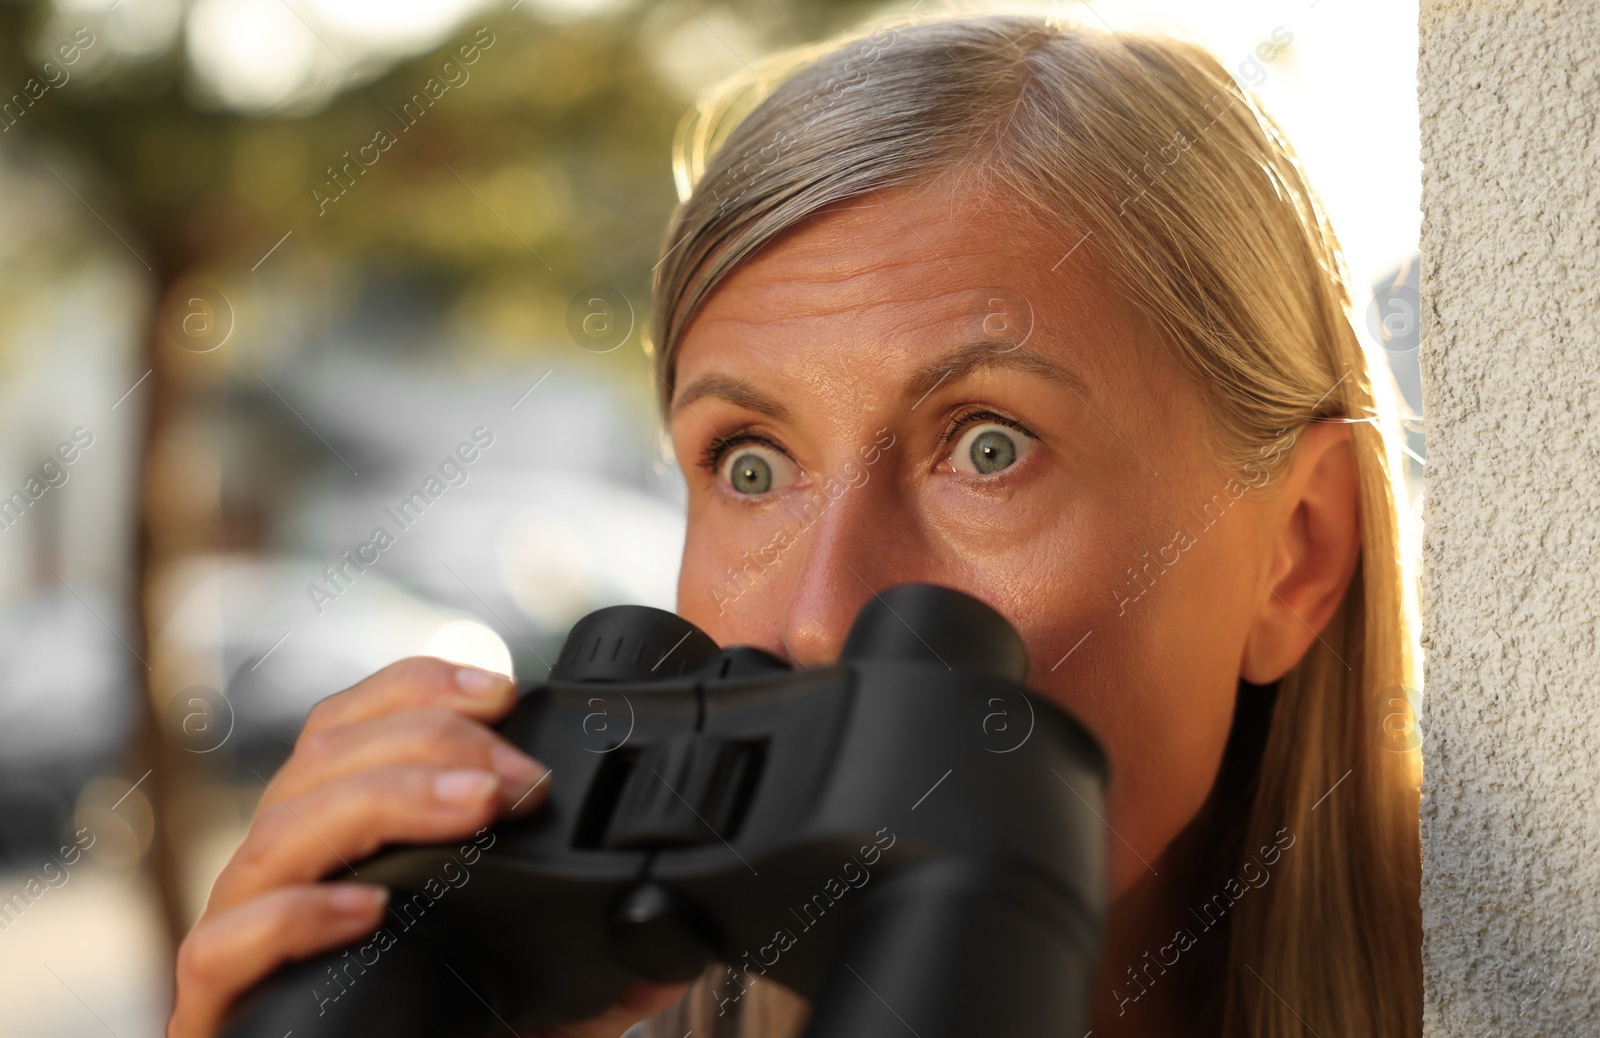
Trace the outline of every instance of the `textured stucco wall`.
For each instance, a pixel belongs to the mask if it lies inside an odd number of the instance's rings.
[[[1600,612],[1600,426],[1600,8],[1591,0],[1422,0],[1419,77],[1424,174],[1422,295],[1426,330],[1421,356],[1428,450],[1424,594],[1424,949],[1428,1035],[1600,1035]]]

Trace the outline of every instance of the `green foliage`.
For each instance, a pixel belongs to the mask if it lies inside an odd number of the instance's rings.
[[[493,9],[466,23],[437,50],[399,63],[379,77],[341,93],[316,113],[294,117],[244,115],[198,106],[178,48],[91,82],[72,82],[30,112],[0,143],[66,149],[100,174],[102,196],[164,280],[194,267],[247,268],[288,231],[296,249],[314,248],[344,264],[403,267],[458,287],[516,281],[561,303],[583,284],[611,283],[642,300],[674,197],[668,158],[673,130],[690,99],[656,72],[649,51],[660,39],[640,27],[669,20],[682,25],[711,9],[673,2],[552,25],[519,13]],[[862,14],[860,6],[832,3],[781,8],[756,0],[734,10],[771,49],[845,27]],[[0,93],[15,89],[37,68],[37,38],[49,20],[47,4],[0,5]],[[408,127],[401,107],[444,81],[441,69],[482,26],[494,42],[451,74],[461,79]],[[708,27],[707,47],[719,47]]]

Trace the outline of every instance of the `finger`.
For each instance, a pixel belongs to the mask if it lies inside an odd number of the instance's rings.
[[[615,1004],[599,1016],[578,1024],[564,1025],[545,1032],[552,1038],[614,1038],[639,1021],[663,1010],[677,1002],[689,988],[690,984],[661,985],[636,980],[628,986]]]
[[[341,883],[280,888],[215,916],[203,918],[184,941],[177,956],[175,1000],[167,1031],[168,1038],[212,1038],[235,998],[284,963],[349,943],[375,931],[382,920],[388,892],[381,886]]]
[[[311,709],[301,736],[335,725],[352,724],[402,711],[434,707],[448,709],[487,723],[497,720],[510,710],[516,699],[515,685],[507,676],[479,668],[458,665],[433,657],[412,657],[393,663],[346,690],[325,698]]]
[[[490,824],[503,805],[500,781],[493,773],[480,770],[403,766],[373,770],[341,779],[292,800],[279,801],[260,815],[212,888],[210,911],[221,911],[272,888],[313,881],[339,870],[351,877],[357,864],[388,843],[434,843],[468,834]]]
[[[292,800],[336,780],[380,767],[403,765],[468,768],[492,771],[500,776],[506,802],[519,805],[519,814],[531,809],[544,799],[528,795],[546,777],[547,769],[485,726],[448,710],[435,709],[409,711],[359,723],[323,728],[302,739],[301,746],[273,779],[271,794],[262,799],[257,815],[281,798]]]

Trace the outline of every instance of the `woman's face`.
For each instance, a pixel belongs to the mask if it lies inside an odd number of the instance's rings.
[[[991,605],[1019,629],[1030,657],[1029,686],[1054,698],[1086,723],[1108,752],[1113,896],[1137,881],[1199,809],[1213,783],[1228,734],[1246,636],[1270,556],[1257,497],[1207,457],[1208,414],[1201,395],[1095,267],[1077,232],[1060,233],[942,188],[887,191],[820,214],[775,242],[722,282],[681,341],[670,430],[688,485],[688,533],[678,595],[679,611],[722,644],[751,644],[805,667],[835,662],[854,616],[875,591],[910,581],[957,587]]]

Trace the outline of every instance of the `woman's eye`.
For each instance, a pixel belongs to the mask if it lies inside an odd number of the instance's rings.
[[[744,495],[758,495],[786,488],[794,483],[797,472],[793,462],[778,450],[755,443],[734,444],[728,449],[720,466],[720,475],[735,492]]]
[[[1032,437],[1016,429],[992,422],[974,423],[960,435],[950,456],[951,468],[960,473],[974,475],[991,475],[999,473],[1016,464],[1031,448],[1034,442]]]

